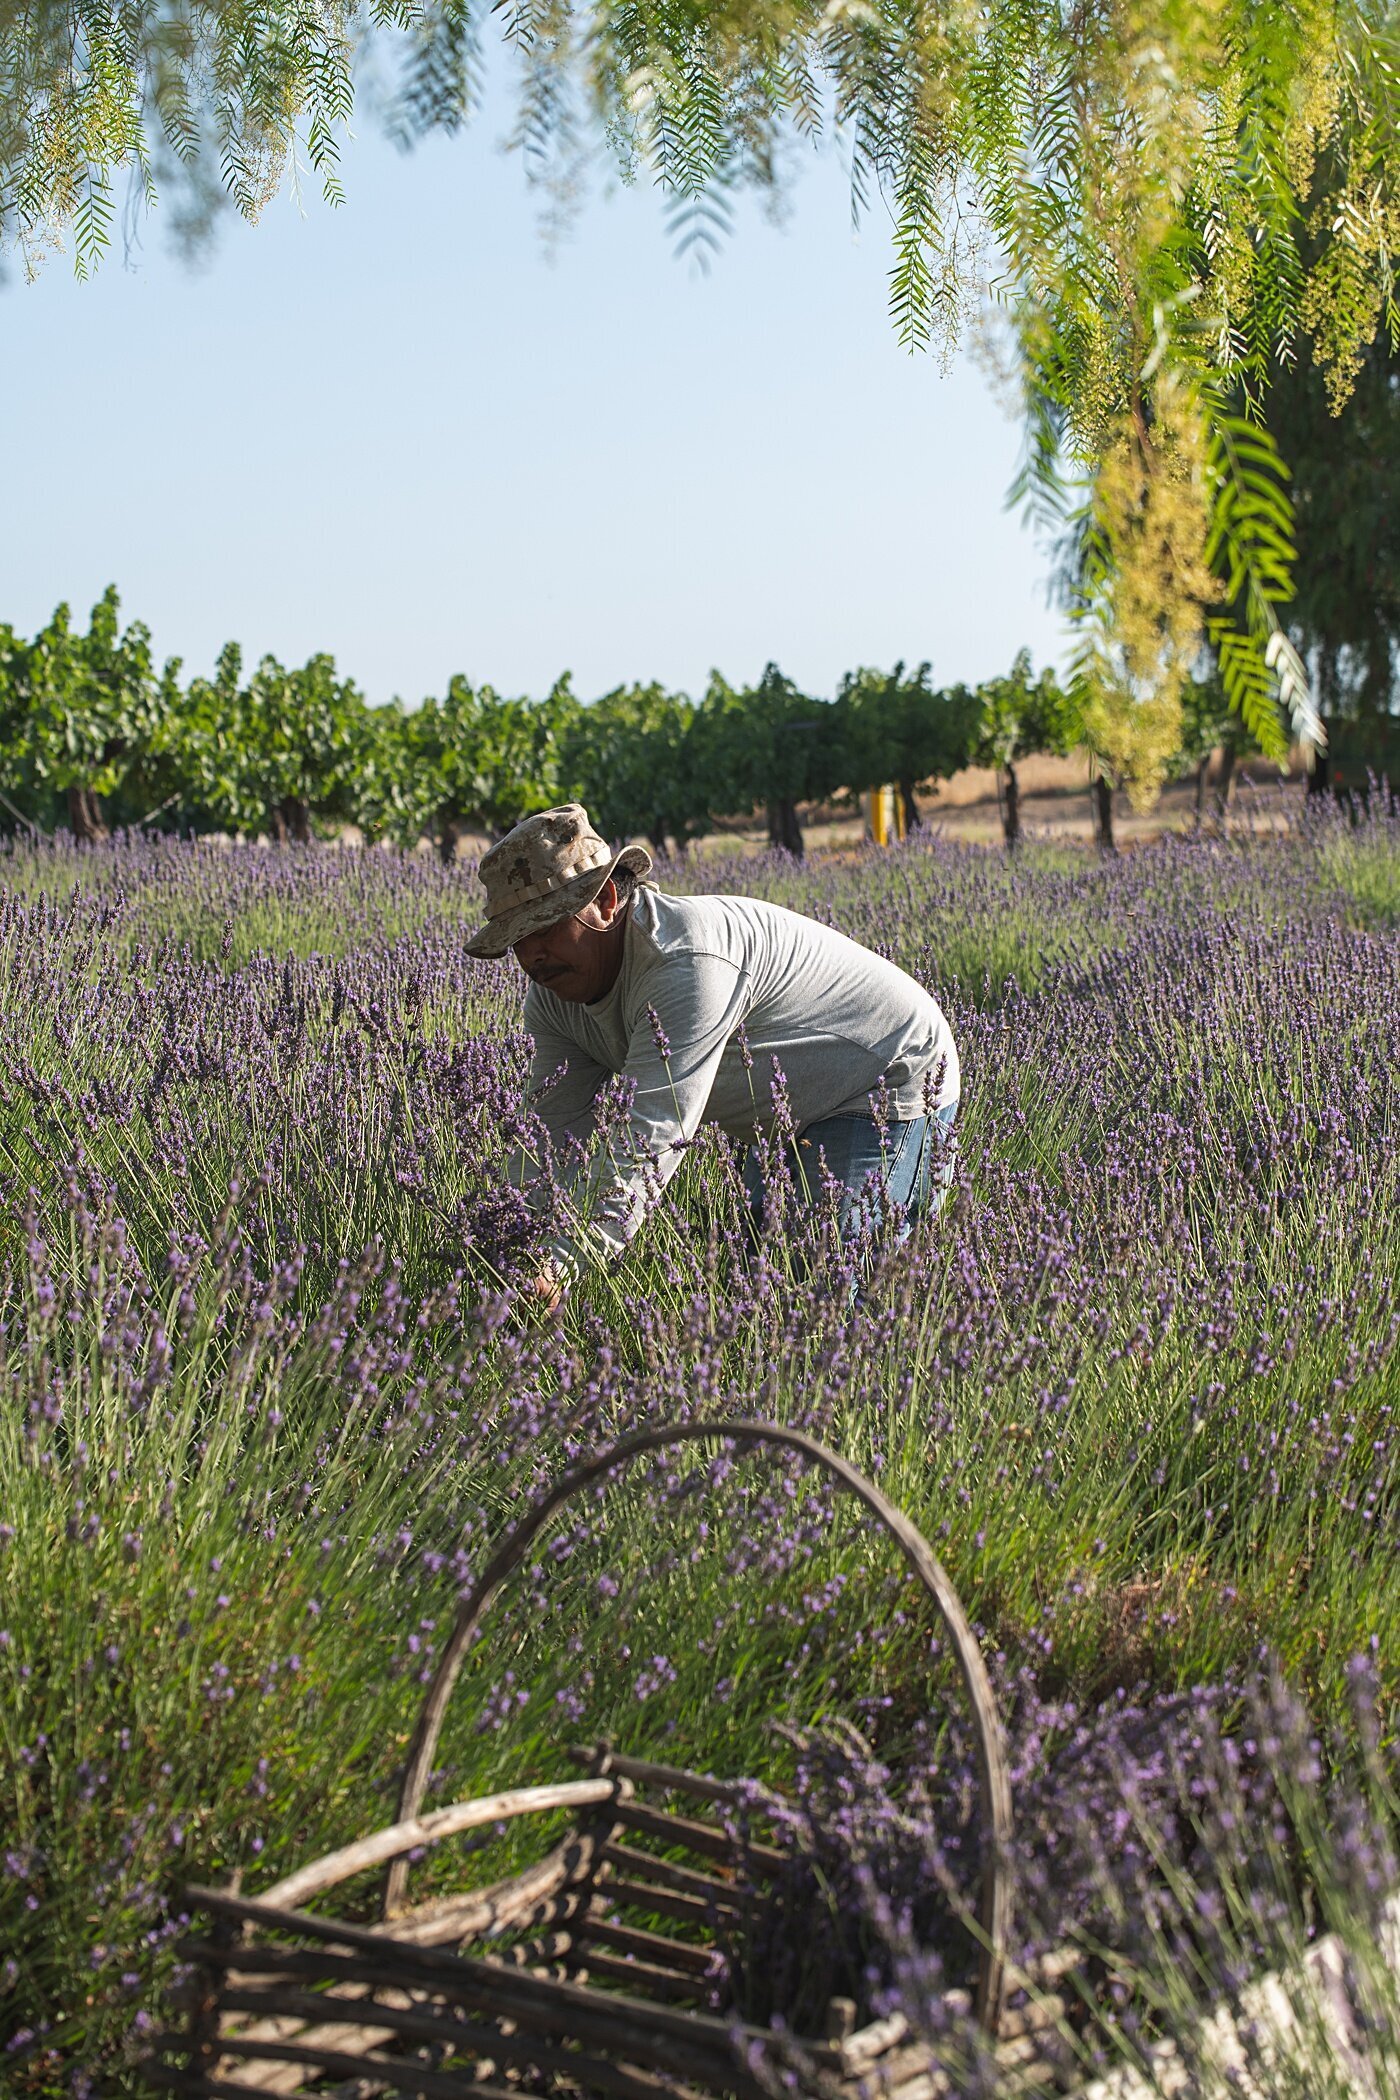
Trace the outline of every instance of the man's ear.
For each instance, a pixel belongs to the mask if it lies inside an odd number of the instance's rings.
[[[599,893],[595,901],[605,926],[610,927],[615,923],[620,909],[620,901],[615,880],[610,876]]]

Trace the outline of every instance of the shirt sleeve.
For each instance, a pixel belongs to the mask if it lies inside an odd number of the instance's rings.
[[[738,965],[720,956],[685,954],[649,973],[645,987],[648,999],[629,1035],[622,1079],[630,1084],[631,1099],[625,1124],[610,1136],[573,1192],[575,1215],[550,1243],[556,1262],[573,1274],[586,1262],[622,1251],[681,1162],[685,1147],[703,1120],[721,1057],[750,1005],[748,977]]]
[[[531,991],[526,998],[524,1021],[533,1043],[527,1086],[536,1112],[544,1123],[551,1145],[557,1147],[570,1135],[585,1144],[593,1132],[593,1106],[599,1091],[611,1074],[557,1026]]]

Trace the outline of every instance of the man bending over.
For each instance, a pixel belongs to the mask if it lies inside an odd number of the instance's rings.
[[[614,1074],[631,1081],[630,1142],[593,1164],[571,1228],[555,1233],[534,1290],[550,1306],[586,1263],[624,1249],[701,1123],[710,1121],[743,1143],[771,1133],[784,1095],[798,1199],[818,1200],[825,1170],[843,1188],[842,1229],[871,1174],[911,1218],[937,1205],[946,1191],[948,1171],[941,1143],[955,1117],[960,1083],[957,1050],[941,1008],[912,977],[842,934],[786,908],[739,896],[667,896],[648,881],[652,857],[638,845],[614,854],[577,803],[524,819],[483,857],[478,871],[486,892],[486,921],[466,945],[473,956],[494,959],[511,948],[530,981],[523,1018],[535,1042],[529,1079],[551,1142],[593,1136],[595,1098]],[[762,1202],[757,1158],[750,1152],[745,1181],[756,1209]]]

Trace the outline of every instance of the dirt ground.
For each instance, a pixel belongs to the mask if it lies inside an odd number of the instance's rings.
[[[1053,840],[1093,846],[1093,822],[1087,760],[1032,756],[1019,764],[1023,831],[1028,840]],[[996,775],[991,769],[968,768],[917,799],[924,823],[953,839],[972,844],[999,844],[1003,838]],[[1114,795],[1115,840],[1119,846],[1131,846],[1171,830],[1190,830],[1196,822],[1195,776],[1168,784],[1153,810],[1139,815],[1121,790]],[[808,852],[844,852],[861,844],[865,835],[861,814],[838,805],[800,805],[799,812]],[[1248,821],[1252,798],[1277,800],[1281,788],[1289,795],[1304,792],[1301,767],[1284,778],[1274,766],[1258,761],[1235,771],[1229,811],[1233,821]],[[761,820],[724,823],[692,848],[701,859],[738,850],[757,853],[767,849],[767,830]],[[459,839],[458,857],[476,857],[490,846],[489,837],[465,834]],[[1213,766],[1204,812],[1210,822],[1216,813]],[[358,843],[359,833],[346,826],[345,841]],[[424,839],[419,850],[433,851],[431,841]]]
[[[1022,824],[1026,838],[1093,844],[1093,818],[1087,762],[1081,758],[1035,757],[1024,760],[1018,768],[1022,794]],[[964,843],[997,844],[1003,838],[995,772],[970,767],[917,799],[924,824]],[[1125,792],[1114,793],[1114,835],[1119,845],[1134,845],[1170,830],[1190,830],[1196,822],[1196,783],[1194,777],[1168,784],[1152,811],[1135,813]],[[859,814],[831,806],[803,807],[800,811],[808,851],[847,849],[862,842],[865,830]],[[1304,792],[1301,772],[1283,778],[1276,767],[1257,761],[1236,770],[1229,810],[1234,820],[1247,820],[1252,799]],[[738,848],[763,851],[768,839],[762,824],[725,826],[696,845],[701,857]],[[1218,768],[1212,767],[1203,815],[1211,821],[1215,814],[1214,783]]]

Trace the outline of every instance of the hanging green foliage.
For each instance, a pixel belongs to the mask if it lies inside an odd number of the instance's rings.
[[[1079,544],[1076,604],[1085,626],[1075,692],[1140,796],[1153,793],[1196,653],[1212,644],[1227,695],[1265,749],[1321,734],[1302,665],[1279,621],[1292,587],[1292,521],[1284,467],[1264,427],[1271,374],[1312,357],[1340,406],[1380,328],[1400,342],[1393,259],[1400,245],[1400,20],[1393,0],[734,0],[505,0],[488,10],[458,0],[0,0],[0,234],[30,259],[66,232],[84,273],[108,243],[123,171],[149,199],[162,182],[197,224],[221,196],[252,217],[288,172],[305,166],[338,203],[338,153],[363,65],[397,71],[388,123],[404,139],[462,122],[479,92],[487,18],[515,53],[519,97],[515,137],[535,178],[569,192],[599,130],[624,172],[659,185],[682,249],[722,238],[736,190],[779,183],[794,139],[836,138],[848,159],[855,214],[883,198],[895,230],[890,307],[902,342],[947,347],[989,289],[1004,306],[1016,347],[1031,437],[1020,490],[1039,514],[1069,525]]]

